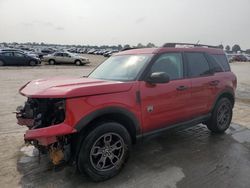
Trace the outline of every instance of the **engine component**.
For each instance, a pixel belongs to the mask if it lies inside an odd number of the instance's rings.
[[[18,120],[18,124],[22,125],[26,125],[31,129],[35,129],[45,127],[52,125],[58,124],[64,121],[65,117],[65,100],[63,99],[37,99],[29,98],[25,103],[24,107],[18,107],[17,110],[16,115]]]

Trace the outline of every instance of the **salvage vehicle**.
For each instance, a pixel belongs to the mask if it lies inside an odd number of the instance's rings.
[[[69,63],[74,64],[79,66],[82,65],[89,64],[90,62],[88,58],[82,56],[67,52],[55,52],[55,53],[47,55],[48,56],[43,56],[43,61],[47,62],[51,65],[62,63]]]
[[[0,51],[0,66],[4,66],[15,65],[17,66],[22,65],[26,65],[33,66],[41,64],[40,58],[32,56],[21,51],[15,50],[2,50],[4,51]]]
[[[28,98],[25,105],[17,108],[16,116],[19,124],[29,127],[24,136],[25,142],[34,145],[40,152],[48,153],[55,166],[63,161],[73,161],[79,171],[84,173],[94,181],[101,181],[109,179],[120,172],[128,158],[131,147],[139,139],[149,135],[175,128],[188,127],[203,123],[214,133],[223,133],[229,128],[232,117],[237,81],[236,76],[231,72],[229,64],[223,50],[212,46],[204,45],[178,43],[167,43],[163,47],[127,50],[115,54],[100,65],[86,77],[75,78],[69,77],[64,77],[45,79],[39,79],[29,82],[20,88],[20,94]]]

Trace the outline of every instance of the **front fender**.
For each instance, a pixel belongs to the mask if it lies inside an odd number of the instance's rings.
[[[95,110],[97,111],[92,112],[85,116],[80,119],[76,125],[75,128],[77,131],[80,131],[85,127],[92,121],[97,118],[108,114],[113,114],[118,113],[123,115],[130,119],[133,123],[134,127],[135,125],[136,133],[137,135],[141,133],[140,125],[139,121],[133,113],[128,110],[124,108],[120,107],[110,106],[112,107],[106,107],[101,109]]]

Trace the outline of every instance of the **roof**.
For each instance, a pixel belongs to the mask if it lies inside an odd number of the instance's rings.
[[[157,54],[169,52],[204,52],[212,54],[224,54],[224,52],[223,50],[218,48],[202,47],[161,47],[157,48],[144,48],[128,50],[120,52],[114,55],[125,55],[142,54]]]

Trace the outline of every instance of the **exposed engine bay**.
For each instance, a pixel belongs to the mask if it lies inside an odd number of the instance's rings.
[[[34,129],[46,127],[53,125],[58,124],[63,122],[65,118],[65,100],[63,99],[38,99],[28,98],[28,100],[26,101],[24,106],[19,106],[17,109],[17,114],[18,124],[23,125],[25,125],[29,127],[29,129]]]

